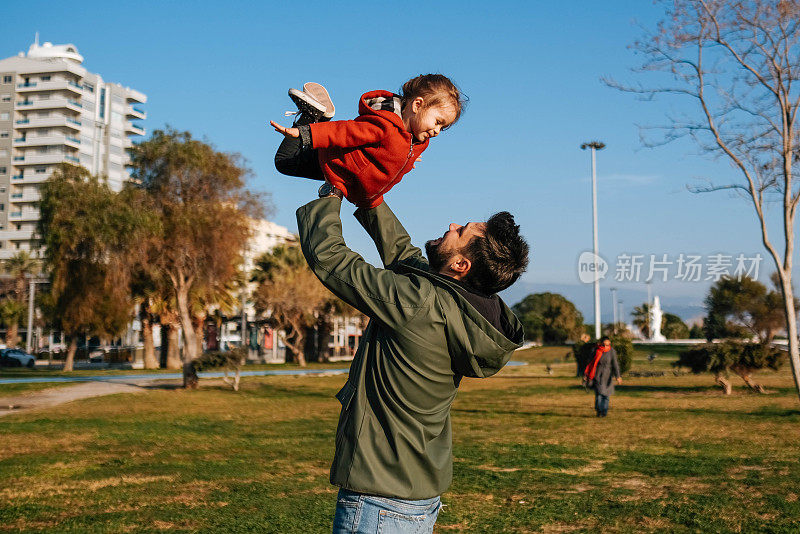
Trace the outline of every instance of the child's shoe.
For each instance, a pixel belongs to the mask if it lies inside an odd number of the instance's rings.
[[[306,82],[303,87],[303,91],[312,97],[318,102],[322,104],[326,109],[323,115],[323,120],[329,120],[333,118],[335,114],[335,107],[325,87],[320,84],[313,82]]]
[[[326,112],[326,106],[308,93],[295,89],[289,89],[288,94],[297,106],[298,112],[286,112],[287,116],[292,115],[296,115],[295,121],[295,125],[308,124],[320,121]]]

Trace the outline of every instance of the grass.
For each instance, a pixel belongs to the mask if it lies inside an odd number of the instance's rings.
[[[453,408],[454,448],[454,482],[444,497],[436,532],[797,532],[800,527],[800,408],[787,370],[757,376],[772,393],[756,396],[737,384],[731,397],[723,396],[710,376],[674,375],[628,379],[613,398],[609,418],[593,418],[592,396],[576,385],[574,362],[559,360],[569,349],[548,347],[518,352],[514,359],[530,362],[527,366],[508,368],[491,380],[465,380]],[[67,404],[46,412],[9,415],[0,419],[0,531],[116,532],[203,531],[232,532],[329,532],[336,492],[327,482],[339,405],[333,397],[345,376],[275,376],[244,378],[239,394],[207,383],[198,391],[156,389],[134,395],[114,395]],[[649,369],[646,350],[635,353],[634,368]],[[553,376],[545,373],[547,363],[554,365]]]

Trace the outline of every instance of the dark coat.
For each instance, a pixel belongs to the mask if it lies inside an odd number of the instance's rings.
[[[596,393],[603,395],[608,396],[614,393],[615,387],[614,379],[620,378],[620,368],[615,350],[612,347],[609,351],[603,354],[598,362],[592,387]],[[591,361],[593,361],[594,355]]]
[[[452,479],[452,445],[450,408],[462,377],[488,377],[500,370],[523,341],[522,324],[500,299],[501,332],[467,301],[454,280],[431,271],[420,249],[411,245],[411,239],[385,202],[373,209],[359,209],[355,215],[374,240],[385,268],[373,267],[344,244],[340,214],[341,201],[334,196],[313,201],[297,210],[301,248],[313,272],[332,293],[371,318],[351,365],[348,380],[337,396],[342,405],[330,482],[345,489],[367,494],[415,500],[437,497],[447,489]]]

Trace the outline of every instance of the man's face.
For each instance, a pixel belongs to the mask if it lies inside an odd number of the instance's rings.
[[[485,228],[485,223],[480,223],[470,222],[463,226],[456,223],[451,223],[448,229],[441,238],[428,241],[425,245],[426,254],[428,258],[431,269],[436,272],[440,272],[454,255],[461,252],[470,242],[474,238],[483,235]]]
[[[611,344],[610,340],[607,339],[603,341],[603,345],[607,348],[611,346]]]

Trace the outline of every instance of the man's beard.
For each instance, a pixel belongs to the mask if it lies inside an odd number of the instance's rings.
[[[425,243],[425,250],[431,271],[439,273],[444,268],[450,255],[445,253],[442,249],[442,243],[435,244],[433,239]]]

